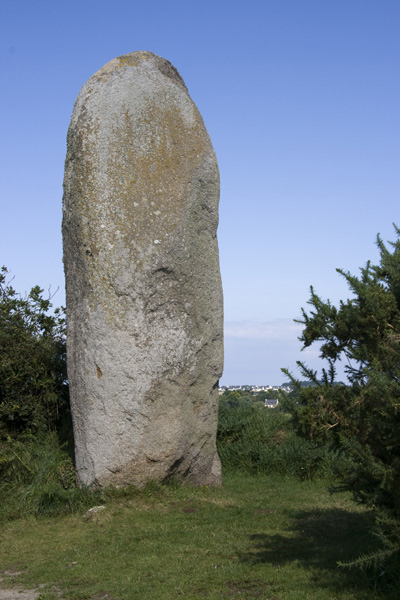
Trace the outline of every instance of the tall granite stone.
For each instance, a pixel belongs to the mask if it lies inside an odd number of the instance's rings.
[[[152,479],[162,481],[175,476],[193,484],[219,484],[221,479],[220,462],[216,450],[218,384],[223,362],[222,312],[223,306],[216,232],[218,223],[219,176],[216,158],[202,119],[179,73],[168,61],[148,52],[135,52],[110,61],[87,81],[76,100],[68,133],[63,206],[63,230],[68,334],[67,353],[74,430],[77,477],[80,485],[141,485]]]

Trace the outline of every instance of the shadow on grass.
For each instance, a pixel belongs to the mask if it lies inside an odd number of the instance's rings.
[[[377,547],[377,540],[370,532],[375,519],[371,513],[356,513],[340,509],[319,510],[288,512],[291,521],[283,535],[254,534],[250,536],[251,546],[250,551],[241,555],[241,561],[254,564],[267,563],[279,566],[296,563],[306,570],[312,571],[312,579],[317,584],[335,592],[351,590],[355,598],[361,600],[382,599],[386,600],[397,598],[387,584],[380,581],[379,574],[371,574],[359,570],[339,567],[337,563],[350,561]]]

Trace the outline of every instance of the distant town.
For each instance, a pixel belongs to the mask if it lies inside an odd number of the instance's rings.
[[[288,385],[284,384],[280,386],[272,386],[268,385],[264,386],[250,385],[237,385],[219,386],[219,393],[221,394],[225,392],[238,391],[245,391],[255,393],[277,391],[283,391],[288,393],[292,391],[292,388]]]
[[[233,392],[237,391],[250,393],[256,395],[260,394],[261,398],[260,398],[264,403],[266,408],[275,408],[279,405],[278,393],[283,392],[290,393],[293,389],[288,385],[284,384],[280,386],[272,386],[268,385],[264,386],[250,385],[237,385],[219,386],[219,394],[221,395],[225,393]]]

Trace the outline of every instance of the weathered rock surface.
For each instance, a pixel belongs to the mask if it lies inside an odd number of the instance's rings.
[[[176,69],[168,61],[148,52],[136,52],[111,60],[85,83],[75,104],[69,130],[64,185],[63,218],[64,264],[66,279],[68,330],[67,352],[78,482],[87,485],[143,485],[148,479],[164,480],[174,475],[194,484],[219,484],[220,464],[215,445],[219,378],[223,364],[222,297],[216,232],[218,223],[219,175],[215,154],[201,117]]]

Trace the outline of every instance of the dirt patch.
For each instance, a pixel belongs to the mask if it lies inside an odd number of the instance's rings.
[[[0,577],[0,600],[37,600],[39,594],[39,590],[23,590],[18,587],[14,587],[10,588],[6,587],[9,582],[4,579],[5,578]],[[14,576],[20,573],[11,573],[13,574],[7,572],[6,575],[10,576]]]
[[[15,578],[23,572],[21,571],[8,569],[0,572],[0,600],[37,600],[44,585],[40,585],[35,589],[24,589],[15,582]],[[13,581],[10,581],[12,577]]]

